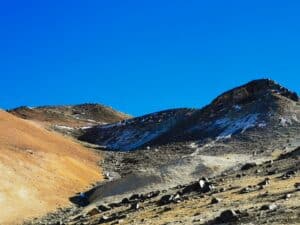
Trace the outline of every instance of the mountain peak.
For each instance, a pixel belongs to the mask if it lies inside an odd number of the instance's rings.
[[[296,92],[293,92],[282,86],[270,79],[257,79],[259,80],[255,80],[251,81],[244,85],[237,87],[226,92],[217,97],[212,103],[215,105],[220,106],[231,104],[242,104],[264,96],[270,94],[278,94],[294,101],[298,101],[298,96]]]

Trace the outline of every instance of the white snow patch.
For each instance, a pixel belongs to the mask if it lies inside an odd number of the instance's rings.
[[[83,126],[85,127],[81,127],[79,128],[84,130],[87,129],[94,127],[92,126]]]
[[[194,149],[197,149],[198,148],[198,144],[194,142],[193,142],[188,146]]]
[[[264,122],[262,122],[258,124],[258,127],[261,128],[266,127],[268,125]]]
[[[217,140],[221,140],[230,139],[232,136],[232,134],[229,134],[225,136],[221,135],[217,136],[216,140],[219,141]]]
[[[224,130],[217,136],[216,140],[226,139],[231,138],[232,135],[240,131],[243,133],[248,129],[254,127],[256,125],[258,117],[259,114],[255,113],[257,114],[251,114],[241,118],[233,120],[228,118],[223,118],[216,121],[215,120],[214,126],[216,126],[219,128],[224,128]]]
[[[124,125],[120,122],[116,122],[118,123],[107,124],[101,127],[102,128],[108,129],[109,128],[118,127]]]
[[[106,144],[108,148],[117,149],[122,149],[126,151],[128,151],[136,148],[145,144],[161,134],[167,130],[165,127],[164,129],[152,131],[147,131],[143,133],[142,133],[138,130],[127,130],[123,131],[121,135],[117,137],[117,138],[114,142],[110,144],[111,143]]]
[[[238,105],[234,105],[233,108],[238,111],[239,111],[243,108],[242,107]]]
[[[292,124],[292,120],[290,118],[281,116],[280,118],[279,116],[279,121],[281,126],[285,127]]]
[[[299,121],[296,114],[294,114],[293,116],[292,114],[292,119],[297,122],[299,122]]]
[[[60,129],[68,130],[72,130],[75,128],[61,125],[54,125],[55,128]]]

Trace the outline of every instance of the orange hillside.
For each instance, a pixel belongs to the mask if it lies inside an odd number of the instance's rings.
[[[68,204],[68,198],[77,192],[85,190],[92,183],[101,180],[101,172],[97,165],[99,158],[97,154],[66,138],[58,134],[48,131],[29,121],[22,120],[4,111],[0,110],[0,210],[0,224],[15,224],[21,222],[26,218],[42,215],[60,206]]]

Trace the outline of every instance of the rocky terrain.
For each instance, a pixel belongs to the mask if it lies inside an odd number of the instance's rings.
[[[92,126],[100,124],[107,124],[117,122],[126,119],[130,118],[130,116],[115,110],[110,107],[98,104],[81,104],[77,105],[50,106],[30,107],[24,106],[9,110],[10,113],[21,118],[37,122],[49,129],[57,131],[61,133],[73,136],[77,136],[82,133],[82,130],[86,129]]]
[[[73,207],[59,210],[42,218],[27,222],[27,224],[223,224],[300,224],[299,185],[300,105],[297,94],[268,79],[262,79],[253,81],[223,93],[202,109],[173,109],[155,113],[110,124],[100,124],[86,129],[78,136],[79,140],[91,143],[101,154],[103,158],[99,163],[103,169],[106,180],[100,183],[83,194],[74,196],[69,200],[75,203]]]
[[[300,144],[300,129],[299,125],[300,111],[300,106],[297,95],[270,80],[257,80],[229,91],[219,96],[209,105],[201,109],[178,109],[159,112],[113,124],[96,126],[85,130],[85,134],[79,139],[104,146],[106,151],[102,152],[104,159],[101,165],[112,182],[101,184],[93,193],[88,195],[88,199],[92,202],[129,193],[135,190],[150,190],[154,187],[170,187],[189,182],[198,177],[199,173],[204,176],[218,174],[225,170],[237,167],[246,162],[261,162],[271,159],[274,155],[292,150]],[[123,188],[110,188],[113,186],[118,186]],[[133,186],[131,181],[138,181]]]
[[[274,158],[276,159],[266,161],[259,164],[253,163],[246,163],[237,169],[224,172],[216,176],[208,177],[202,177],[190,183],[176,186],[168,189],[154,190],[150,192],[143,193],[135,192],[129,194],[121,200],[104,204],[91,204],[84,208],[68,208],[27,223],[26,224],[132,224],[161,224],[165,225],[178,224],[279,224],[300,224],[300,177],[299,173],[300,167],[300,152],[298,148],[291,152]]]

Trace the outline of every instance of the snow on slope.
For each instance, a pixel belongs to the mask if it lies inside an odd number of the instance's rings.
[[[180,120],[193,111],[192,109],[176,109],[172,110],[168,110],[150,114],[144,116],[126,120],[121,121],[117,123],[98,126],[87,130],[86,134],[79,139],[106,146],[108,149],[117,150],[129,151],[140,147],[153,140],[163,134],[169,130]],[[92,136],[96,136],[94,140]]]
[[[244,133],[247,129],[254,127],[257,123],[258,119],[258,113],[254,113],[256,114],[250,114],[240,118],[234,119],[225,118],[215,121],[214,126],[224,129],[216,138],[217,140],[230,138],[233,135],[238,132]]]

